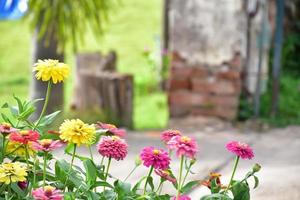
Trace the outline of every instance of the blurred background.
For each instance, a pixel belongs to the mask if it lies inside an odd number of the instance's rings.
[[[72,1],[62,0],[43,1],[33,0],[0,0],[0,103],[13,102],[13,93],[23,99],[43,97],[43,86],[32,79],[32,65],[39,59],[52,58],[64,61],[72,67],[72,76],[56,92],[55,107],[64,109],[65,117],[75,117],[79,115],[87,121],[110,121],[135,129],[161,129],[167,127],[170,119],[181,121],[189,117],[213,117],[232,122],[244,122],[252,121],[274,126],[283,126],[300,123],[300,60],[299,56],[300,48],[300,4],[298,0],[275,1],[253,0],[210,1],[194,0],[187,1],[173,0],[154,0],[150,1],[128,0],[115,1],[111,0]],[[85,73],[92,74],[96,71],[100,74],[97,80],[88,82]],[[116,77],[106,85],[100,81],[107,82],[106,77]],[[117,111],[126,117],[113,116]],[[116,106],[111,104],[113,98],[117,100]],[[119,81],[129,79],[128,85]],[[110,90],[114,96],[109,98]],[[122,98],[124,92],[129,95]],[[91,91],[88,95],[83,91]]]
[[[13,93],[22,99],[44,98],[47,86],[33,77],[32,68],[38,59],[57,59],[68,64],[72,69],[72,73],[65,83],[55,85],[52,92],[48,113],[60,108],[64,112],[57,121],[57,125],[65,118],[81,118],[84,122],[94,123],[98,121],[109,122],[130,129],[127,139],[130,145],[129,158],[123,163],[128,169],[134,165],[133,160],[143,146],[152,145],[161,146],[159,135],[161,130],[168,128],[178,129],[191,136],[196,138],[200,148],[192,179],[203,180],[211,172],[216,171],[222,173],[225,180],[229,180],[233,159],[225,150],[224,146],[230,140],[237,140],[249,143],[254,148],[255,158],[252,162],[243,162],[239,169],[239,176],[247,172],[249,166],[257,162],[263,166],[260,174],[261,186],[254,192],[252,198],[256,200],[269,200],[300,199],[299,187],[300,107],[300,0],[153,0],[149,1],[131,0],[0,0],[0,104],[15,104]],[[208,190],[198,187],[190,193],[192,199],[196,199]],[[116,174],[122,176],[124,172],[119,170],[119,165],[115,163],[113,167]],[[139,175],[145,174],[144,168],[130,181],[136,181]],[[0,108],[2,117],[9,112],[6,108]],[[37,109],[41,110],[41,105],[37,103]]]

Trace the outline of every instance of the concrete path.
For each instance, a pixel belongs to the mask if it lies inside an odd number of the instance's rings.
[[[190,176],[190,180],[196,179],[202,180],[212,171],[219,171],[222,175],[222,182],[227,185],[231,170],[233,164],[234,156],[225,150],[225,145],[228,141],[237,140],[249,143],[253,147],[255,154],[255,159],[250,161],[241,161],[235,177],[242,179],[247,171],[251,168],[254,163],[261,163],[262,169],[258,174],[260,181],[260,186],[251,192],[252,200],[300,200],[300,127],[295,127],[291,126],[284,129],[274,129],[264,133],[256,133],[249,131],[244,132],[228,127],[225,130],[213,132],[209,129],[205,129],[205,131],[197,131],[190,129],[186,131],[186,135],[192,136],[196,138],[200,148],[197,158],[197,162],[193,168],[194,175]],[[146,132],[130,132],[126,139],[130,145],[128,157],[123,161],[113,161],[111,171],[114,177],[124,179],[134,166],[134,160],[142,148],[146,146],[164,147],[159,138],[159,131],[148,131]],[[129,179],[129,181],[134,183],[142,176],[148,174],[148,169],[141,165]],[[190,194],[193,200],[198,200],[202,195],[209,193],[205,187],[196,187]],[[172,169],[177,173],[179,162],[177,158],[173,157],[172,165]],[[171,185],[164,185],[164,192],[170,192],[176,194]],[[80,154],[87,154],[86,149],[80,149]],[[100,156],[96,156],[96,162],[100,162]],[[156,183],[159,182],[157,177]]]

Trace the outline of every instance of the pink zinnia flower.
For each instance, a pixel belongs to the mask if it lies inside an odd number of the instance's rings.
[[[155,169],[155,173],[162,178],[166,180],[170,181],[170,182],[175,184],[177,182],[176,178],[172,177],[170,171],[168,170]]]
[[[27,144],[29,142],[34,142],[38,140],[40,135],[39,134],[38,132],[30,130],[21,130],[23,131],[15,132],[14,132],[9,135],[9,139],[12,141],[18,142],[23,144]]]
[[[169,168],[170,160],[170,158],[167,152],[161,149],[157,149],[153,147],[146,147],[141,151],[140,156],[141,160],[143,161],[143,165],[147,167],[151,166],[155,168],[156,169],[161,169],[163,170]]]
[[[35,150],[47,152],[52,151],[62,146],[64,144],[59,140],[54,140],[54,141],[50,139],[43,139],[36,142],[34,142],[33,141],[32,146]]]
[[[107,124],[99,122],[98,122],[96,126],[97,126],[97,128],[101,129],[106,130],[109,134],[121,137],[124,137],[126,133],[127,132],[123,129],[120,129],[115,126],[116,125],[111,124]]]
[[[194,138],[192,138],[185,136],[174,136],[167,144],[169,149],[174,150],[176,150],[176,154],[178,157],[182,156],[186,156],[192,159],[194,159],[196,154],[198,150],[198,146]]]
[[[117,160],[123,160],[126,156],[128,152],[128,146],[124,139],[121,139],[117,136],[103,136],[98,144],[98,151],[102,156],[107,157],[113,158]]]
[[[161,134],[161,140],[166,143],[167,143],[175,136],[180,136],[181,134],[181,132],[177,130],[165,130],[167,131],[163,131]]]
[[[179,198],[175,197],[174,197],[170,200],[190,200],[192,199],[188,196],[186,195],[183,195],[179,196]]]
[[[18,130],[14,128],[8,123],[1,123],[0,126],[0,133],[6,136],[7,135],[13,132],[17,131]]]
[[[41,187],[32,191],[33,198],[36,200],[63,200],[63,196],[61,191],[51,186],[47,186],[43,187],[45,188]]]
[[[232,141],[226,144],[226,146],[227,150],[235,154],[243,159],[249,159],[249,160],[253,158],[254,156],[253,150],[252,149],[248,144],[236,141]]]

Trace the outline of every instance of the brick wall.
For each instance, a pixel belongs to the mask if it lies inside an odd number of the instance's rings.
[[[241,70],[241,57],[238,53],[230,60],[224,62],[217,66],[196,64],[190,64],[176,53],[175,52],[171,63],[170,78],[168,84],[168,100],[170,113],[171,117],[182,117],[192,115],[212,116],[221,118],[227,120],[233,120],[236,116],[241,86],[240,72]]]

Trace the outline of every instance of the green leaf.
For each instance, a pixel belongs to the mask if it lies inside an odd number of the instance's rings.
[[[39,124],[39,128],[41,125],[41,127],[46,126],[51,124],[61,112],[62,111],[57,111],[55,112],[54,112],[50,114],[43,117],[42,118]]]
[[[118,199],[125,199],[125,197],[129,195],[131,192],[131,185],[129,183],[125,183],[121,181],[117,180],[115,182],[114,181],[115,191],[118,195]]]
[[[20,197],[25,197],[26,195],[22,189],[15,183],[12,183],[11,186],[12,190],[16,193],[18,193],[16,194]]]
[[[96,182],[97,176],[97,169],[95,165],[92,160],[88,159],[86,160],[84,160],[83,163],[84,167],[86,171],[86,180],[88,184],[88,185],[92,185]]]
[[[135,185],[132,190],[133,193],[137,193],[136,192],[139,188],[141,184],[147,177],[148,176],[145,176],[139,180]]]
[[[1,107],[2,108],[8,108],[9,106],[9,104],[8,103],[4,103]]]
[[[231,198],[224,194],[222,194],[216,193],[218,194],[213,194],[205,196],[199,199],[202,200],[232,200]]]
[[[200,182],[198,181],[200,180],[194,180],[196,181],[191,181],[186,184],[180,189],[181,193],[187,193],[192,190],[195,186],[198,186]]]
[[[167,194],[163,195],[160,195],[155,197],[154,200],[170,200],[171,198],[171,196]]]
[[[211,182],[211,186],[210,184],[211,188],[211,192],[214,193],[219,193],[220,189],[221,191],[221,186],[217,184],[217,178],[214,178]]]
[[[101,193],[101,200],[116,200],[117,198],[117,194],[112,190],[105,190],[105,191]]]
[[[65,149],[65,153],[71,156],[72,156],[74,149],[75,148],[74,144],[68,144]],[[78,155],[76,155],[74,156],[82,161],[89,159],[88,157],[80,156]]]
[[[13,98],[17,101],[18,109],[20,113],[23,112],[23,103],[22,102],[17,96],[13,95]]]
[[[250,194],[249,189],[250,191],[248,184],[238,181],[234,181],[233,184],[233,186],[231,190],[233,194],[234,198],[234,200],[250,200]]]
[[[70,170],[70,165],[67,161],[60,159],[62,160],[57,160],[55,164],[55,172],[58,179],[59,179],[63,184],[66,180],[68,176],[68,186],[72,187],[75,186],[78,188],[88,189],[87,188],[87,187],[83,180],[81,176],[79,176],[78,172],[73,169]],[[74,185],[69,185],[71,183]]]
[[[257,176],[253,176],[255,183],[253,189],[257,188],[259,184],[259,180]]]
[[[150,185],[152,192],[154,190],[154,186],[153,179],[150,175],[150,177],[148,177],[148,184]]]
[[[94,183],[92,187],[89,188],[92,189],[100,186],[105,187],[103,186],[113,189],[114,187],[112,185],[106,182],[102,181],[98,181]]]
[[[13,124],[7,116],[3,113],[1,113],[1,116],[4,121],[13,125]]]

